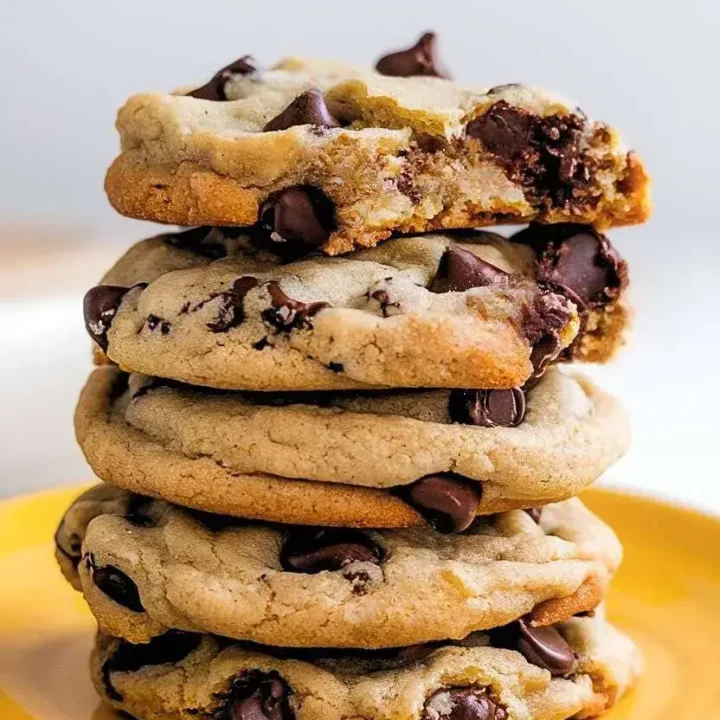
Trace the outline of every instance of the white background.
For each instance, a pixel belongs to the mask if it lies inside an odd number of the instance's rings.
[[[641,154],[655,177],[656,214],[648,226],[614,231],[612,239],[631,263],[637,319],[633,341],[613,366],[593,370],[631,409],[636,440],[630,455],[608,474],[609,482],[655,492],[720,512],[720,474],[717,469],[717,380],[720,244],[717,231],[720,102],[717,4],[692,0],[681,3],[658,0],[558,0],[506,2],[326,2],[139,0],[5,1],[0,29],[0,323],[0,493],[82,479],[88,473],[72,441],[71,414],[76,394],[89,368],[79,298],[125,245],[149,232],[146,225],[114,216],[102,192],[102,177],[117,148],[113,124],[116,108],[132,93],[204,81],[222,65],[248,52],[267,65],[287,54],[337,57],[367,63],[386,50],[408,44],[429,27],[440,32],[442,54],[457,79],[486,86],[516,81],[539,84],[575,98],[586,112],[614,123]]]

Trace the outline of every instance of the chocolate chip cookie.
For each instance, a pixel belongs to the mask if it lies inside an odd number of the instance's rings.
[[[552,368],[531,389],[500,391],[390,391],[371,393],[247,393],[211,391],[123,373],[110,365],[95,370],[82,393],[76,413],[77,438],[96,475],[118,486],[202,510],[280,522],[375,527],[400,527],[425,524],[423,517],[441,531],[460,531],[474,516],[557,501],[578,493],[609,467],[627,448],[630,434],[624,408],[586,379]]]
[[[418,646],[390,651],[283,650],[188,633],[169,632],[144,645],[133,645],[106,635],[98,635],[91,663],[93,680],[100,695],[114,707],[130,713],[138,720],[195,720],[199,717],[217,720],[342,720],[346,718],[428,720],[549,720],[594,716],[610,708],[636,682],[642,663],[633,642],[608,624],[600,612],[595,618],[575,618],[552,627],[534,628],[522,620],[494,633],[476,633],[456,645]]]
[[[57,557],[69,581],[83,592],[103,631],[134,642],[146,642],[170,629],[205,632],[277,646],[377,648],[461,638],[473,631],[501,626],[526,615],[533,624],[548,624],[597,607],[621,558],[621,548],[613,532],[576,499],[545,506],[531,514],[521,510],[479,518],[461,535],[445,536],[423,530],[367,531],[259,524],[193,511],[103,485],[85,492],[69,509],[56,534]]]
[[[394,53],[379,62],[375,71],[334,62],[289,58],[266,70],[246,56],[218,72],[206,85],[169,94],[140,94],[129,99],[116,120],[123,149],[108,171],[105,185],[111,204],[127,216],[183,225],[255,226],[273,242],[342,253],[358,246],[371,246],[395,233],[412,233],[537,220],[544,223],[577,222],[606,226],[644,222],[650,211],[648,176],[638,156],[625,148],[615,128],[589,118],[574,103],[538,88],[517,84],[481,88],[462,85],[446,79],[426,39],[408,53]]]
[[[523,384],[559,357],[597,361],[609,358],[621,343],[627,318],[624,295],[628,269],[605,236],[580,225],[532,226],[510,240],[485,232],[392,239],[379,247],[340,258],[313,256],[285,263],[278,254],[256,247],[253,236],[228,230],[203,228],[151,238],[132,248],[85,298],[85,321],[91,337],[123,369],[210,387],[253,390],[313,390],[397,387],[510,388]]]

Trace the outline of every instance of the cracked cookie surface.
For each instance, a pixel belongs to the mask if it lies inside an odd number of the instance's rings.
[[[309,187],[326,198],[332,210],[321,231],[303,234],[303,239],[334,254],[373,244],[394,234],[530,221],[591,223],[603,227],[641,222],[650,214],[648,176],[638,156],[626,150],[616,130],[604,123],[591,120],[570,101],[537,88],[515,84],[479,89],[436,77],[388,77],[369,70],[337,63],[290,58],[265,71],[251,65],[237,68],[218,81],[214,100],[188,88],[176,94],[143,94],[132,97],[119,112],[117,123],[123,149],[107,173],[106,190],[113,206],[124,215],[180,225],[263,225],[267,210],[284,190]]]
[[[122,373],[107,365],[93,371],[76,410],[76,436],[92,468],[100,478],[124,488],[202,510],[279,522],[376,527],[399,527],[423,524],[422,517],[401,496],[431,477],[455,477],[480,495],[475,513],[484,514],[548,503],[575,495],[595,479],[626,450],[629,440],[628,420],[621,405],[582,376],[570,376],[552,367],[528,393],[523,416],[496,417],[499,422],[522,420],[516,427],[468,425],[467,405],[450,406],[457,393],[445,391],[275,395],[207,391]],[[492,420],[492,413],[475,419]]]
[[[278,255],[255,247],[249,235],[228,230],[202,228],[150,238],[133,247],[85,297],[85,318],[89,334],[123,369],[210,387],[253,390],[310,390],[396,387],[507,388],[521,385],[559,356],[595,361],[608,359],[621,343],[627,318],[624,295],[628,270],[605,237],[583,226],[560,226],[524,230],[518,242],[485,232],[392,239],[381,246],[336,259],[316,255],[284,264]]]
[[[574,618],[552,628],[556,648],[561,647],[573,657],[564,674],[551,672],[537,655],[495,646],[492,635],[475,633],[457,646],[407,648],[393,653],[284,652],[261,646],[234,644],[208,636],[172,632],[143,647],[98,634],[91,663],[93,680],[101,697],[140,720],[194,720],[198,717],[244,720],[267,718],[279,720],[342,720],[346,718],[428,720],[449,720],[457,718],[485,718],[492,720],[559,720],[595,716],[612,707],[623,694],[635,684],[641,669],[641,658],[631,640],[611,626],[599,612],[592,618]]]
[[[530,514],[521,510],[480,518],[461,535],[445,536],[423,530],[367,531],[256,524],[222,516],[199,513],[102,485],[85,492],[68,510],[56,534],[57,557],[68,580],[83,592],[103,632],[135,642],[145,642],[169,630],[204,632],[275,646],[380,648],[462,638],[474,631],[503,626],[524,616],[541,627],[594,609],[600,603],[623,552],[613,531],[575,499],[549,505]]]

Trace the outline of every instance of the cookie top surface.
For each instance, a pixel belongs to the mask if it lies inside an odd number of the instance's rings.
[[[395,77],[337,62],[289,58],[264,71],[251,64],[227,70],[202,89],[184,88],[174,94],[143,94],[132,97],[119,112],[117,124],[123,151],[110,168],[105,185],[111,202],[123,214],[171,223],[248,226],[258,222],[288,241],[323,248],[333,254],[371,245],[396,233],[474,227],[501,222],[586,222],[605,226],[640,222],[649,215],[649,181],[640,160],[626,149],[614,128],[590,119],[570,101],[536,87],[514,84],[481,89],[430,76]],[[328,202],[314,203],[314,223],[295,216],[286,224],[283,192],[310,187]]]
[[[81,496],[68,510],[57,533],[58,556],[69,579],[84,595],[104,632],[141,643],[170,629],[211,633],[275,646],[314,647],[392,647],[464,637],[473,631],[501,626],[527,615],[533,622],[548,624],[597,607],[622,554],[615,534],[576,499],[546,506],[532,515],[520,510],[479,519],[461,535],[445,536],[423,530],[367,531],[254,524],[222,516],[203,514],[100,485]]]
[[[248,393],[204,390],[132,374],[127,394],[115,404],[127,423],[170,450],[190,457],[209,456],[236,473],[259,473],[324,482],[382,488],[404,486],[430,474],[452,472],[485,484],[498,484],[497,493],[534,500],[540,488],[571,495],[603,473],[628,446],[627,424],[620,404],[581,376],[572,376],[553,367],[531,390],[465,391],[434,390],[319,393]]]
[[[506,388],[521,385],[560,355],[593,360],[607,359],[622,341],[627,268],[604,236],[581,226],[554,226],[549,229],[533,227],[517,242],[486,232],[401,238],[338,259],[318,255],[283,263],[277,254],[257,249],[251,236],[226,230],[204,228],[152,238],[133,247],[85,298],[85,320],[90,334],[123,369],[210,387],[253,390],[318,390],[393,387]]]
[[[134,645],[100,634],[97,639],[91,664],[93,679],[99,693],[115,707],[145,720],[164,720],[168,717],[189,720],[197,716],[241,720],[341,720],[348,717],[381,720],[392,717],[414,720],[508,720],[549,720],[593,716],[610,708],[636,681],[642,668],[639,653],[630,640],[604,621],[601,612],[595,618],[574,618],[538,633],[530,629],[517,644],[518,630],[511,625],[502,641],[497,636],[476,633],[458,645],[407,648],[396,652],[285,652],[261,646],[230,644],[212,637],[171,632],[146,645]]]
[[[95,370],[82,394],[76,414],[77,438],[95,474],[115,485],[207,511],[290,523],[382,527],[423,524],[422,516],[453,530],[476,515],[555,502],[576,494],[593,481],[626,450],[629,442],[628,420],[620,403],[580,376],[572,377],[552,367],[531,390],[480,392],[421,391],[358,393],[267,394],[211,391],[125,374],[109,366]],[[427,495],[433,483],[443,485],[443,495],[457,497],[457,517],[451,521]]]

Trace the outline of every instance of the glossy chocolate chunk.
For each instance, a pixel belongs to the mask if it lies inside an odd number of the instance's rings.
[[[272,307],[262,312],[263,319],[278,330],[287,331],[298,328],[312,329],[311,318],[319,311],[330,306],[325,302],[306,303],[292,299],[285,293],[277,282],[273,281],[266,284],[271,297]]]
[[[130,288],[126,287],[106,285],[100,285],[89,290],[84,297],[83,304],[83,309],[86,329],[93,340],[105,351],[108,347],[107,334],[123,298]]]
[[[562,347],[561,334],[572,317],[572,311],[569,302],[562,296],[552,292],[544,292],[536,296],[532,304],[524,307],[520,323],[532,349],[530,359],[534,369],[534,377],[540,377],[551,362],[557,358]]]
[[[93,583],[106,595],[116,603],[134,612],[144,612],[137,587],[133,580],[120,570],[112,565],[102,566],[96,566],[92,555],[88,555],[87,561]]]
[[[519,633],[517,641],[517,648],[529,662],[547,670],[554,676],[562,676],[570,674],[573,670],[576,664],[574,652],[569,644],[554,626],[534,627],[524,619],[520,619],[517,624]]]
[[[331,201],[318,189],[306,186],[286,188],[270,196],[260,208],[260,226],[271,244],[282,245],[293,245],[306,252],[319,247],[327,241],[334,226],[334,209]]]
[[[466,128],[467,136],[479,140],[485,150],[501,162],[512,180],[521,182],[528,187],[535,187],[535,192],[548,197],[555,203],[570,201],[574,187],[584,185],[587,181],[587,169],[581,159],[580,143],[586,119],[577,113],[564,116],[539,116],[500,100],[493,105],[483,114],[469,122]]]
[[[102,671],[105,688],[108,696],[115,700],[121,700],[122,696],[116,691],[112,684],[110,675],[114,672],[133,672],[145,667],[179,662],[186,658],[191,652],[198,648],[202,639],[202,635],[180,631],[172,630],[153,638],[148,643],[135,645],[125,641],[120,641],[113,655],[104,663]]]
[[[528,228],[513,236],[512,240],[529,244],[537,254],[536,273],[538,281],[547,283],[566,295],[580,307],[600,307],[618,297],[628,284],[628,265],[620,256],[607,237],[588,226],[571,224],[542,225],[533,223]]]
[[[292,531],[287,536],[280,555],[281,565],[286,571],[313,574],[324,571],[333,571],[341,569],[354,562],[369,562],[380,565],[385,555],[384,550],[367,533],[346,529],[306,529],[300,528]]]
[[[456,533],[467,529],[472,523],[476,516],[482,493],[482,487],[479,482],[468,480],[452,473],[442,473],[424,477],[407,487],[399,489],[397,493],[418,511],[439,533]]]
[[[451,392],[449,399],[449,413],[452,422],[487,427],[516,427],[524,420],[526,409],[525,392],[521,387],[505,390],[455,390]]]
[[[309,125],[322,128],[335,128],[340,127],[340,123],[334,118],[328,109],[321,91],[316,88],[311,88],[301,94],[286,108],[264,126],[264,131],[278,131],[301,125]]]
[[[274,671],[266,673],[256,670],[251,670],[244,673],[234,680],[231,687],[230,698],[225,711],[215,716],[220,720],[294,720],[295,716],[289,704],[289,697],[291,692],[286,682]]]
[[[437,691],[426,700],[421,720],[507,720],[509,716],[506,710],[496,701],[488,695],[487,689],[474,687],[466,687],[450,688]]]
[[[218,333],[225,332],[241,324],[244,319],[244,300],[247,293],[258,285],[258,280],[251,276],[243,276],[234,281],[230,289],[222,293],[217,319],[206,325],[213,332]]]
[[[519,651],[528,662],[549,671],[554,676],[565,676],[571,674],[575,667],[576,661],[572,648],[559,631],[553,626],[536,627],[531,625],[529,621],[523,618],[518,621],[503,627],[494,629],[489,632],[491,643],[494,647],[499,647]]]
[[[509,277],[508,273],[485,261],[471,252],[457,245],[448,248],[442,257],[439,265],[437,274],[430,286],[430,290],[436,293],[459,292],[473,288],[505,283]]]
[[[512,107],[504,101],[499,101],[486,112],[468,123],[466,130],[467,135],[480,140],[487,151],[508,161],[514,161],[520,159],[529,150],[534,139],[534,118],[527,111]]]
[[[385,55],[376,64],[376,70],[383,75],[403,77],[418,76],[431,76],[449,79],[450,75],[443,67],[438,57],[437,48],[437,35],[433,32],[428,32],[423,34],[416,44],[408,48]]]
[[[254,61],[251,56],[247,55],[242,57],[218,71],[208,83],[197,89],[189,93],[188,96],[200,99],[216,101],[226,101],[225,84],[235,75],[245,76],[256,72],[256,67]]]

